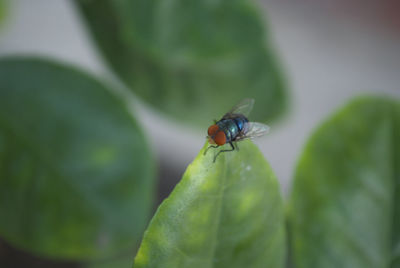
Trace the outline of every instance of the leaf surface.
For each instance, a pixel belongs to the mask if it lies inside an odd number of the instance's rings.
[[[1,31],[2,29],[1,27],[4,25],[2,25],[6,16],[8,6],[7,8],[7,6],[8,2],[7,4],[6,0],[0,0],[0,29]]]
[[[105,258],[121,251],[131,250],[138,241],[147,221],[151,209],[154,175],[152,160],[143,134],[121,100],[110,93],[108,89],[91,77],[73,68],[42,60],[26,58],[8,58],[0,60],[0,235],[15,246],[46,257],[80,259]]]
[[[180,120],[199,125],[207,125],[209,119],[221,116],[231,108],[232,104],[249,97],[258,100],[252,115],[255,121],[268,122],[283,112],[286,101],[285,86],[272,49],[266,44],[269,40],[261,17],[253,3],[243,0],[204,1],[190,0],[155,1],[151,0],[90,1],[84,0],[76,0],[103,55],[114,71],[135,93],[158,110]]]
[[[364,97],[355,100],[323,124],[313,135],[307,145],[298,165],[289,207],[290,224],[292,233],[293,253],[295,267],[302,268],[316,267],[320,268],[331,267],[367,268],[388,267],[396,268],[400,266],[400,102],[394,99],[371,97]]]
[[[240,151],[222,153],[213,164],[215,150],[211,149],[203,156],[206,145],[185,172],[182,179],[167,199],[160,205],[145,234],[134,264],[134,268],[153,267],[195,268],[220,267],[282,267],[285,253],[285,239],[282,202],[276,177],[261,153],[251,141],[242,141],[240,145]]]

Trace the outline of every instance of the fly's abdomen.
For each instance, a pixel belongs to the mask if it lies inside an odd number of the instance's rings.
[[[242,132],[245,128],[246,125],[248,121],[246,118],[241,116],[242,117],[238,117],[231,119],[226,119],[220,120],[217,124],[221,130],[225,133],[226,137],[226,141],[227,143],[235,140]]]
[[[248,120],[246,117],[242,116],[238,116],[233,119],[238,127],[239,128],[239,132],[245,132],[247,126]]]

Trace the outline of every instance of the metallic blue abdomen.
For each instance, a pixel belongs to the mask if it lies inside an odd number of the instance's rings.
[[[244,134],[242,133],[244,130],[245,126],[248,122],[247,118],[241,115],[237,115],[239,116],[231,118],[221,120],[216,123],[219,127],[225,133],[226,137],[226,141],[227,143],[235,140],[239,135]]]

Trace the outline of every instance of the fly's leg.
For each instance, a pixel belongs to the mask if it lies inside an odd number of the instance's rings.
[[[224,152],[228,152],[236,150],[235,149],[235,148],[232,142],[228,143],[231,145],[231,149],[230,150],[226,149],[228,150],[221,150],[215,155],[213,163],[215,163],[216,159],[220,153]]]
[[[205,151],[203,155],[206,155],[207,151],[211,148],[217,148],[220,146],[216,145],[210,145]]]

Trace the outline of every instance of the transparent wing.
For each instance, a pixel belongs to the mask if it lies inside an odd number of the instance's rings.
[[[236,140],[241,140],[249,138],[259,137],[265,135],[269,132],[270,127],[268,125],[256,122],[249,122],[248,125],[248,129],[246,133],[242,136],[241,136]]]
[[[257,137],[265,135],[269,132],[270,128],[268,125],[262,123],[254,122],[250,122],[249,125],[249,129],[247,133],[246,132],[246,136],[253,137]]]
[[[230,110],[224,117],[224,118],[228,118],[233,114],[241,114],[247,117],[250,113],[253,107],[254,103],[254,99],[248,98],[246,98],[241,101]]]

